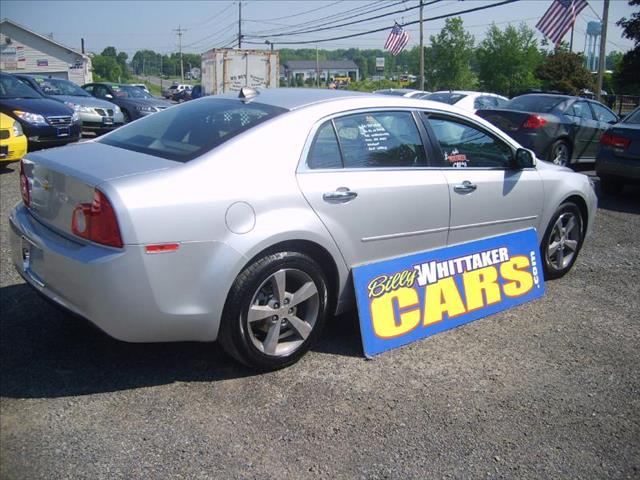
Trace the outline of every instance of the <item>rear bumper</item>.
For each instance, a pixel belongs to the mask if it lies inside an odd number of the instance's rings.
[[[539,159],[547,159],[548,150],[552,140],[546,135],[544,131],[540,129],[541,130],[527,130],[515,132],[506,132],[523,147],[532,150]]]
[[[599,177],[608,177],[626,183],[640,184],[640,159],[624,158],[618,156],[610,149],[605,150],[601,149],[596,160],[595,167],[596,172]]]
[[[126,245],[121,249],[78,243],[60,235],[36,221],[20,202],[10,215],[10,238],[13,265],[25,281],[48,299],[79,316],[87,319],[112,337],[129,342],[192,341],[212,341],[216,339],[222,310],[238,264],[243,264],[245,258],[225,244],[218,242],[184,242],[176,252],[157,254],[146,254],[142,245]]]

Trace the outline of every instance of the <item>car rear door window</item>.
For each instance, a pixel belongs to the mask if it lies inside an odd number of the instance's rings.
[[[345,168],[406,168],[426,166],[426,156],[420,135],[412,114],[408,112],[372,112],[361,114],[351,115],[335,119],[334,122]]]
[[[583,101],[576,101],[571,105],[567,111],[567,114],[574,117],[581,118],[589,120],[594,120],[591,110],[587,102]]]
[[[331,169],[342,168],[342,160],[340,150],[332,121],[328,121],[321,126],[318,130],[311,146],[307,159],[307,166],[312,169]]]
[[[510,168],[512,160],[512,151],[511,147],[499,139],[477,127],[465,123],[456,119],[431,115],[427,120],[442,150],[441,166],[453,168]]]
[[[615,114],[603,106],[596,103],[591,103],[591,107],[592,107],[597,120],[601,122],[608,123],[617,123],[618,119]]]

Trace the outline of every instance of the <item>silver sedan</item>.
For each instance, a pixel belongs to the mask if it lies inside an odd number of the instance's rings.
[[[308,350],[318,336],[326,316],[354,307],[351,270],[354,266],[528,228],[537,229],[547,279],[563,276],[573,265],[595,215],[596,197],[587,176],[539,160],[489,123],[456,107],[422,100],[341,91],[301,89],[243,90],[238,94],[202,98],[134,122],[95,141],[31,154],[21,163],[22,202],[11,213],[13,263],[27,282],[50,300],[87,319],[117,339],[134,342],[219,340],[228,353],[246,364],[267,370],[292,364]]]

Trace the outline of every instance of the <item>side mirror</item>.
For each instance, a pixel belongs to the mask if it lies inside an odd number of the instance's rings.
[[[514,164],[515,168],[519,169],[532,168],[536,166],[536,158],[534,153],[530,150],[523,148],[518,148],[515,155]]]
[[[107,93],[106,95],[105,93],[105,98],[112,99],[113,99],[113,96],[111,94]]]

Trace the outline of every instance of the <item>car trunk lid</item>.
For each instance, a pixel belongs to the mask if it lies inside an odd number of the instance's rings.
[[[72,218],[74,210],[81,204],[91,204],[94,199],[95,188],[102,183],[115,179],[135,175],[140,175],[176,167],[182,164],[140,153],[133,152],[94,142],[88,142],[83,144],[31,153],[23,161],[22,170],[29,184],[29,200],[28,209],[35,218],[42,223],[63,234],[72,235]]]
[[[545,118],[544,114],[519,111],[514,110],[492,109],[485,109],[476,111],[476,114],[496,126],[507,134],[520,130],[531,115],[535,115]]]

